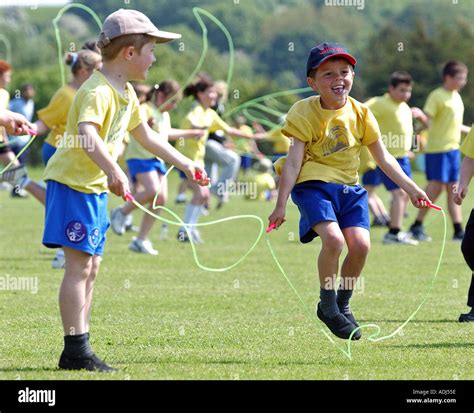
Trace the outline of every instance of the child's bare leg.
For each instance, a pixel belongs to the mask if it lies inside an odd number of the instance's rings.
[[[156,214],[160,214],[161,210],[157,208],[155,209],[152,207],[157,206],[163,206],[167,201],[167,180],[161,177],[158,182],[161,182],[161,189],[155,205],[151,201],[149,208],[152,211]],[[156,221],[157,220],[148,214],[144,214],[143,217],[137,239],[146,240],[152,228]]]
[[[45,188],[42,187],[35,182],[31,181],[25,186],[26,190],[38,200],[41,204],[45,205],[46,192]]]
[[[60,288],[59,299],[60,309],[64,332],[65,336],[76,335],[80,335],[87,332],[84,321],[86,318],[86,285],[92,269],[93,260],[91,255],[84,252],[72,249],[68,247],[64,247],[65,258],[66,260],[64,277]]]
[[[345,239],[348,247],[348,253],[343,263],[341,270],[341,277],[344,278],[356,280],[360,275],[365,264],[370,248],[370,237],[369,232],[367,229],[359,227],[350,227],[342,230]],[[350,281],[345,281],[345,284],[350,285]]]
[[[455,188],[456,183],[452,182],[454,183],[449,183],[447,184],[448,206],[449,213],[452,220],[453,224],[459,224],[459,226],[461,226],[462,220],[462,210],[460,205],[458,205],[454,202]]]
[[[84,315],[85,315],[84,323],[85,331],[89,333],[89,328],[91,316],[93,291],[95,281],[98,274],[99,269],[102,258],[95,254],[92,258],[92,267],[86,282],[85,301],[85,311]]]
[[[446,185],[439,181],[429,181],[425,191],[427,195],[432,202],[435,202],[445,187],[445,186]],[[429,210],[429,208],[420,208],[416,220],[422,222]]]
[[[348,247],[348,253],[343,263],[341,270],[341,281],[337,295],[337,304],[339,309],[353,324],[358,325],[350,309],[349,302],[352,296],[353,291],[359,278],[365,264],[370,248],[370,238],[369,231],[364,228],[356,227],[350,227],[342,230]]]
[[[400,189],[395,189],[391,191],[393,199],[392,201],[390,215],[390,223],[391,221],[390,228],[392,229],[396,229],[400,230],[401,228],[408,199],[408,196],[406,192],[399,188]]]
[[[344,237],[337,222],[329,221],[325,221],[314,226],[313,229],[320,237],[322,241],[322,248],[318,260],[318,268],[320,284],[321,288],[328,290],[333,289],[334,291],[336,278],[338,272],[339,260],[344,244]]]

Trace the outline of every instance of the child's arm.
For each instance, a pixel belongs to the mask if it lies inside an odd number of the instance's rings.
[[[463,124],[462,126],[461,124],[461,132],[464,133],[469,133],[471,131],[471,127]]]
[[[474,174],[474,158],[469,157],[465,156],[462,163],[461,169],[460,180],[456,188],[454,200],[456,204],[461,205],[468,192],[468,187],[470,183],[471,179]]]
[[[275,209],[269,217],[269,226],[273,224],[277,228],[285,222],[285,213],[287,201],[300,172],[305,150],[305,143],[297,139],[293,139],[293,145],[290,147],[287,159],[282,171],[279,188],[277,202]]]
[[[207,185],[207,177],[204,170],[195,166],[193,162],[167,143],[165,140],[161,139],[159,134],[151,129],[146,123],[142,122],[141,124],[130,132],[135,139],[147,150],[166,162],[174,165],[184,173],[191,182],[197,182],[203,185]],[[202,178],[197,181],[195,177],[196,171],[199,171]]]
[[[413,118],[419,120],[423,125],[425,129],[429,128],[431,124],[431,117],[424,112],[424,111],[417,107],[412,107],[411,109]]]
[[[201,128],[202,129],[174,129],[174,128],[169,131],[168,136],[168,137],[170,141],[174,141],[180,138],[193,138],[198,139],[202,137],[206,132],[206,130]]]
[[[23,115],[4,109],[0,109],[0,126],[4,126],[8,134],[13,135],[23,135],[27,134],[27,129],[32,127],[28,121]]]
[[[32,124],[32,128],[31,129],[36,132],[36,135],[42,135],[46,133],[50,130],[43,121],[39,120],[36,121],[36,122]]]
[[[82,122],[78,124],[78,129],[79,135],[83,138],[84,146],[83,148],[86,153],[105,173],[108,179],[108,186],[111,192],[118,196],[124,197],[128,193],[130,192],[128,178],[111,156],[105,143],[98,134],[98,127],[94,123],[88,122]]]
[[[409,196],[413,205],[418,208],[422,208],[427,207],[427,204],[420,202],[420,200],[427,201],[428,205],[432,203],[424,191],[416,185],[416,183],[407,176],[401,168],[397,161],[387,150],[380,138],[376,142],[367,146],[374,159],[378,165],[387,176],[401,187]]]

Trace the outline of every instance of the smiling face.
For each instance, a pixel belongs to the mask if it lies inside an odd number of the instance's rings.
[[[320,94],[321,106],[325,109],[335,110],[343,107],[351,90],[355,74],[352,65],[344,59],[339,58],[330,59],[319,66],[314,75],[307,78],[308,84],[312,89]]]

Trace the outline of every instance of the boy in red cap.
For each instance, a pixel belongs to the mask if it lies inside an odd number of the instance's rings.
[[[408,193],[412,203],[418,208],[424,207],[423,201],[430,201],[426,195],[403,171],[394,157],[390,155],[381,140],[381,134],[376,120],[368,108],[349,96],[355,75],[354,70],[356,59],[350,55],[344,46],[336,43],[322,43],[311,50],[307,64],[307,81],[310,87],[320,94],[297,102],[289,111],[282,132],[293,141],[288,156],[277,161],[275,167],[281,178],[276,208],[269,217],[269,225],[274,224],[277,228],[284,223],[286,206],[290,193],[300,212],[300,241],[306,244],[318,236],[322,239],[322,248],[318,260],[321,300],[317,307],[317,315],[337,337],[356,340],[362,336],[349,306],[349,302],[356,282],[363,269],[370,247],[368,206],[366,190],[358,184],[358,172],[361,146],[367,146],[377,164],[395,182]],[[341,281],[336,295],[335,286],[339,263],[345,241],[349,250],[341,268]]]

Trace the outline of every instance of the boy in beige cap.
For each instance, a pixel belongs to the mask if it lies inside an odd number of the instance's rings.
[[[58,363],[61,369],[109,372],[115,371],[93,353],[89,341],[89,329],[94,281],[98,272],[105,245],[105,234],[110,224],[107,211],[107,191],[124,198],[129,192],[128,179],[116,162],[124,136],[128,130],[138,142],[152,153],[183,171],[190,181],[196,182],[195,175],[199,171],[202,177],[198,182],[205,185],[207,178],[205,172],[173,148],[140,117],[139,102],[129,80],[146,80],[149,67],[155,62],[154,50],[156,43],[164,43],[180,38],[179,34],[160,31],[147,17],[138,11],[121,9],[108,16],[104,22],[98,43],[103,57],[103,65],[79,88],[69,113],[65,135],[62,143],[47,165],[44,178],[47,182],[45,226],[43,244],[50,248],[63,248],[65,253],[65,272],[59,295],[60,309],[64,331],[64,349]]]

